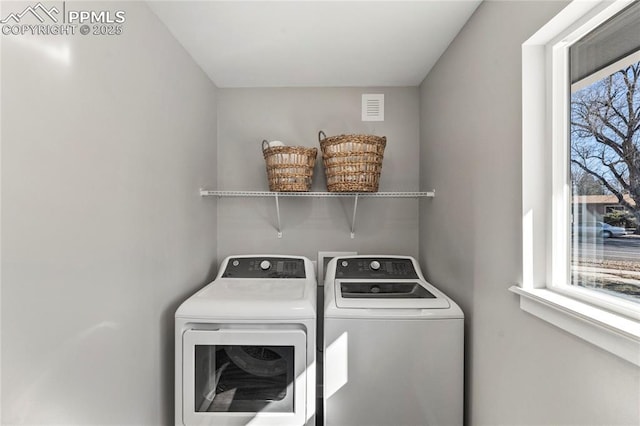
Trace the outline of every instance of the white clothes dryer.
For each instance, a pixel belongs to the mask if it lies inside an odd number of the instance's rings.
[[[216,279],[185,301],[177,310],[175,316],[175,425],[191,426],[196,425],[309,426],[315,423],[316,349],[316,281],[313,263],[304,257],[270,255],[256,256],[230,256],[223,261]]]
[[[324,424],[328,426],[459,426],[463,424],[463,312],[453,301],[425,280],[416,261],[411,256],[358,256],[334,258],[329,262],[325,282],[324,329],[324,371],[323,404]]]

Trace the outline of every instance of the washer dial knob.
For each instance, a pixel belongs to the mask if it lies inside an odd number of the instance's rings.
[[[263,270],[267,270],[271,268],[271,263],[267,260],[263,260],[260,264],[260,268]]]
[[[375,271],[379,270],[381,266],[379,262],[376,260],[372,260],[370,264],[370,269],[374,270]]]

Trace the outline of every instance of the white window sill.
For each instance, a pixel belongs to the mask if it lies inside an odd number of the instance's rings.
[[[521,309],[591,343],[640,367],[640,322],[602,309],[547,289],[524,289],[518,286],[513,286],[509,289],[520,296],[520,305]]]

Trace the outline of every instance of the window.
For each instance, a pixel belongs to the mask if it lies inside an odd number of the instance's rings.
[[[626,237],[627,229],[611,222],[613,213],[605,212],[605,205],[618,204],[633,214],[640,191],[640,55],[640,3],[622,0],[591,2],[574,1],[523,45],[523,189],[523,281],[511,290],[519,294],[522,309],[552,323],[633,363],[640,366],[640,240]],[[629,258],[621,260],[615,256],[624,251],[631,252]]]
[[[626,46],[636,51],[617,53],[624,55],[609,65],[611,50],[606,50],[607,57],[595,62],[582,57],[590,54],[597,57],[600,50],[593,52],[592,46],[602,44],[602,38],[613,38],[626,29],[618,27],[640,13],[640,3],[636,3],[620,12],[569,48],[571,84],[570,99],[569,163],[572,189],[571,266],[571,284],[640,304],[640,240],[628,234],[637,229],[637,219],[640,215],[640,185],[633,183],[640,178],[640,39],[637,46]],[[589,196],[600,193],[616,200],[620,206],[592,206]],[[613,214],[613,209],[621,209],[617,215]],[[621,214],[626,207],[628,215]]]
[[[605,207],[605,214],[610,214],[618,212],[625,212],[625,210],[623,206],[613,205],[608,205],[606,206]]]

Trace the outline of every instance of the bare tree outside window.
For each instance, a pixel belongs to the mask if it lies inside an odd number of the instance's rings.
[[[618,199],[619,204],[623,206],[640,221],[640,61],[603,79],[573,94],[571,104],[571,157],[572,169],[576,169],[593,178]]]

